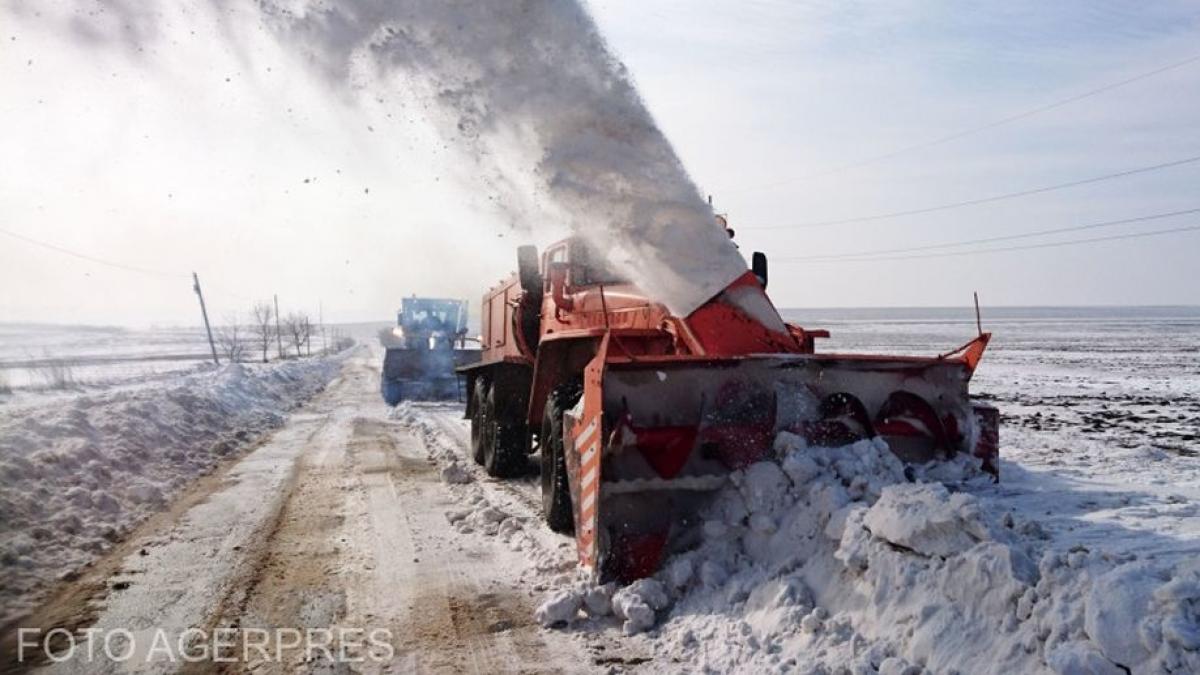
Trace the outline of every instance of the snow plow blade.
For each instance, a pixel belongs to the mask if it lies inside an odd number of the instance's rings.
[[[579,560],[599,581],[636,579],[654,573],[667,552],[691,545],[700,511],[712,494],[727,484],[729,473],[773,456],[773,440],[781,430],[796,433],[815,446],[840,447],[861,438],[881,436],[902,460],[915,463],[940,460],[961,452],[979,456],[985,470],[997,475],[997,416],[995,409],[969,401],[967,384],[989,337],[985,333],[952,355],[933,358],[860,355],[779,354],[741,357],[651,356],[631,357],[610,352],[607,336],[584,372],[584,394],[579,404],[565,415],[567,473],[574,511]]]
[[[458,377],[455,372],[456,367],[477,358],[478,352],[473,350],[453,349],[416,349],[388,347],[384,359],[381,378],[381,393],[387,405],[394,406],[403,400],[456,400],[462,397]]]

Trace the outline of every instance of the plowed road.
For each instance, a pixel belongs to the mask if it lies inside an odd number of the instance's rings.
[[[47,606],[28,625],[63,625],[99,636],[119,635],[109,645],[97,641],[88,655],[81,640],[71,660],[39,666],[53,672],[407,672],[582,672],[642,661],[617,639],[541,630],[532,619],[548,578],[573,572],[569,539],[548,532],[537,518],[536,475],[508,482],[492,481],[466,460],[473,483],[451,486],[441,479],[441,468],[467,453],[467,431],[458,405],[416,403],[391,416],[378,396],[378,355],[361,346],[346,362],[339,377],[259,447],[200,484],[170,511],[144,525],[133,537]],[[455,530],[446,513],[486,510],[508,516],[513,522],[499,536]],[[105,647],[118,656],[133,655],[118,662],[104,655]]]

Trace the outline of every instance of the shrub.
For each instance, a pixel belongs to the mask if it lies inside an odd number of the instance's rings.
[[[51,358],[38,363],[30,367],[35,376],[42,381],[47,388],[57,390],[63,390],[77,386],[72,365],[68,362],[59,358]]]

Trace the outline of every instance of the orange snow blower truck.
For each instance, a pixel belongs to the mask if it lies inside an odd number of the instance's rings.
[[[730,472],[771,456],[774,436],[784,429],[803,436],[810,445],[833,447],[880,435],[905,462],[926,462],[961,452],[978,455],[987,471],[998,473],[998,415],[996,409],[970,401],[967,385],[991,335],[983,332],[960,348],[934,358],[816,353],[815,342],[829,333],[786,324],[766,295],[766,255],[754,253],[752,268],[688,316],[676,316],[644,290],[617,275],[577,237],[552,245],[540,255],[532,245],[518,249],[519,272],[489,290],[482,299],[482,360],[458,369],[466,377],[473,458],[493,477],[520,473],[532,452],[540,453],[543,516],[554,531],[574,532],[580,561],[599,580],[640,578],[654,572],[667,551],[687,545],[705,498],[727,484]]]

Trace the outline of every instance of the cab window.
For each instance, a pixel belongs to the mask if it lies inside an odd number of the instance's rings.
[[[544,252],[543,271],[544,288],[546,292],[550,292],[550,278],[549,269],[551,264],[556,263],[563,263],[567,261],[567,247],[564,245],[559,245]]]
[[[570,276],[572,285],[579,286],[626,283],[626,279],[612,270],[602,254],[581,240],[576,239],[571,242],[570,258],[571,262]]]

